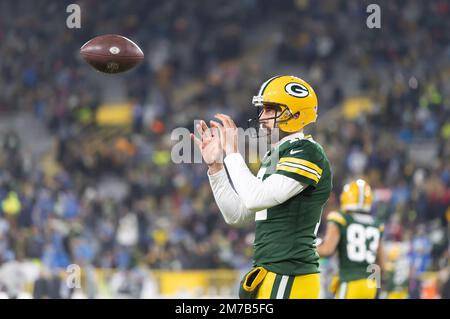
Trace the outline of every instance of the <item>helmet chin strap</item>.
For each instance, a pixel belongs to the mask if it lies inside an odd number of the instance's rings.
[[[298,112],[294,114],[291,113],[289,109],[286,108],[280,115],[281,116],[286,110],[290,113],[290,117],[284,120],[278,121],[276,121],[277,117],[275,117],[274,127],[276,127],[275,125],[280,123],[284,123],[292,119],[297,119],[299,116],[299,112]]]
[[[286,122],[292,119],[297,119],[299,116],[299,112],[292,114],[288,108],[287,108],[283,110],[279,116],[277,116],[277,113],[278,111],[275,112],[275,116],[273,118],[274,123],[273,124],[273,128],[279,128],[279,124],[282,123]],[[281,121],[277,121],[278,117],[279,117],[287,110],[290,114],[291,113],[289,118],[286,119]],[[280,141],[283,137],[288,135],[292,133],[282,131],[279,133],[283,135],[278,137]],[[271,134],[271,129],[267,129],[268,132],[266,136],[270,136]],[[270,143],[272,144],[276,144],[278,141],[274,142]]]

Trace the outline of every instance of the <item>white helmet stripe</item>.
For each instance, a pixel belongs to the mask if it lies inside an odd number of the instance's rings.
[[[258,96],[261,96],[263,93],[265,89],[270,82],[276,78],[281,77],[281,75],[277,75],[279,76],[275,76],[271,78],[262,84],[259,91]]]
[[[361,208],[364,207],[365,184],[367,184],[362,180],[358,180],[357,182],[359,193],[359,205]]]

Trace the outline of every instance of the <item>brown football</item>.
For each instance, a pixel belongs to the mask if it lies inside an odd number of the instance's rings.
[[[83,45],[80,50],[80,53],[84,60],[98,71],[111,74],[124,72],[131,69],[142,62],[144,58],[144,55],[141,49],[134,42],[127,38],[119,35],[102,35],[92,39]]]

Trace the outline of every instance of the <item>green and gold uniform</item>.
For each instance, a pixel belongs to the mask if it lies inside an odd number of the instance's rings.
[[[268,271],[258,291],[256,298],[318,298],[320,285],[318,263],[319,257],[316,251],[315,242],[323,208],[329,197],[332,187],[332,174],[329,162],[322,147],[309,136],[292,138],[285,141],[266,155],[257,176],[263,181],[272,174],[281,174],[307,185],[305,189],[282,204],[257,212],[255,216],[256,224],[254,247],[254,267],[262,267]]]
[[[328,215],[327,220],[338,225],[340,232],[340,240],[337,247],[339,266],[339,276],[340,284],[336,296],[337,298],[348,299],[357,299],[361,298],[368,299],[373,299],[376,295],[376,281],[373,277],[375,268],[370,265],[375,264],[379,245],[383,232],[384,228],[380,221],[366,213],[349,212],[345,213],[333,212]]]
[[[385,289],[387,292],[387,299],[407,299],[408,297],[409,284],[410,270],[411,266],[407,255],[402,254],[395,261],[391,261],[386,264],[386,269],[385,276],[386,278]]]

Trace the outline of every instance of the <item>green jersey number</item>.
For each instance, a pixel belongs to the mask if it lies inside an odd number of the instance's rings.
[[[367,262],[368,264],[372,264],[375,262],[380,236],[380,232],[377,228],[370,226],[365,227],[364,225],[358,224],[351,224],[347,229],[347,255],[350,261],[357,262]]]

